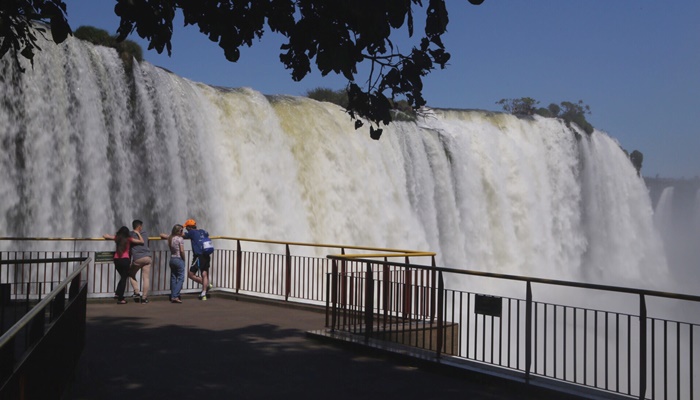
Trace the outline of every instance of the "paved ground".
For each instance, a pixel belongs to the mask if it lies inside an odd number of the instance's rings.
[[[316,399],[320,398],[355,399],[399,398],[404,399],[476,399],[545,398],[541,395],[528,396],[497,382],[483,381],[441,373],[373,353],[357,351],[307,338],[304,332],[323,328],[325,315],[316,312],[216,296],[205,302],[186,297],[179,306],[153,297],[149,304],[89,303],[87,311],[87,339],[76,381],[68,399],[224,399]]]

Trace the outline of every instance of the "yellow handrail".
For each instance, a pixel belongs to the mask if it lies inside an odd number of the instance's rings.
[[[257,239],[223,236],[211,236],[212,239],[230,240],[239,241],[261,243],[324,248],[332,248],[353,250],[378,251],[383,253],[350,255],[346,254],[339,254],[338,257],[354,258],[365,257],[371,258],[384,257],[402,257],[407,256],[418,257],[435,256],[436,253],[423,251],[400,249],[395,249],[366,246],[343,245],[322,243],[312,243]],[[78,238],[56,237],[0,237],[0,241],[7,241],[11,240],[18,241],[101,241],[108,240],[103,238]],[[159,237],[148,237],[149,240],[164,240]]]

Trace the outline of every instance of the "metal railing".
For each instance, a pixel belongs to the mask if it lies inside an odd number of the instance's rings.
[[[37,398],[57,398],[64,392],[72,378],[85,342],[85,334],[87,287],[82,278],[90,260],[83,258],[45,258],[43,259],[0,260],[1,267],[49,264],[60,265],[72,270],[59,282],[27,282],[17,283],[15,293],[20,292],[26,283],[27,289],[23,297],[11,297],[5,296],[1,305],[3,322],[9,317],[7,310],[22,308],[21,317],[16,320],[17,315],[14,311],[11,319],[14,323],[3,330],[0,340],[0,399]],[[81,263],[76,267],[75,262]]]
[[[530,383],[551,380],[637,398],[700,398],[695,381],[700,381],[697,366],[700,354],[694,341],[700,330],[698,323],[679,318],[674,319],[663,313],[650,314],[647,305],[648,300],[669,299],[689,304],[700,314],[700,297],[619,287],[542,279],[436,267],[434,253],[366,247],[261,240],[215,236],[217,249],[212,258],[211,274],[216,290],[327,306],[326,326],[331,329],[404,344],[434,352],[437,357],[450,357],[519,373]],[[59,254],[98,257],[86,267],[89,297],[111,297],[117,280],[113,264],[102,252],[77,249]],[[169,294],[168,252],[152,237],[154,266],[151,271],[151,294]],[[17,276],[64,276],[59,268],[49,271],[25,270],[11,274],[0,270],[0,283]],[[57,252],[6,252],[0,252],[0,259],[40,258],[37,254],[53,257]],[[497,290],[487,290],[487,285],[471,291],[472,279],[498,280]],[[590,300],[610,296],[615,299],[596,306],[587,304]],[[196,292],[201,289],[188,280],[183,291]],[[114,245],[102,239],[101,247],[107,251]],[[388,261],[396,257],[403,257],[403,262]],[[424,266],[411,260],[428,260]],[[11,296],[26,296],[26,293],[13,292]],[[190,259],[192,251],[186,250],[186,260]],[[573,290],[586,292],[572,295]],[[565,288],[558,294],[554,288]],[[584,300],[582,305],[571,300]]]
[[[325,276],[331,271],[331,261],[325,258],[325,254],[353,252],[359,254],[374,254],[378,251],[388,254],[408,254],[416,257],[434,256],[434,253],[421,253],[408,250],[331,244],[321,244],[216,236],[212,236],[216,244],[216,249],[212,257],[210,277],[217,291],[255,295],[284,300],[291,300],[325,306],[327,289]],[[112,298],[119,278],[112,259],[114,245],[112,241],[95,238],[0,238],[0,242],[10,242],[21,248],[26,248],[28,243],[38,243],[42,246],[63,244],[67,248],[60,251],[17,250],[11,251],[0,251],[0,260],[50,259],[60,257],[88,257],[92,260],[85,271],[89,298]],[[20,268],[0,270],[0,284],[13,282],[11,298],[26,297],[26,289],[20,283],[30,281],[40,283],[59,279],[67,274],[66,268],[48,263],[42,265],[26,264]],[[155,295],[165,295],[170,293],[169,251],[166,242],[158,237],[150,237],[153,263],[151,268],[149,293]],[[197,293],[202,289],[194,282],[186,278],[182,292],[187,293]],[[189,265],[193,255],[186,240],[185,262]],[[138,279],[141,290],[143,279]],[[348,268],[353,269],[352,262]]]
[[[687,304],[686,316],[700,316],[700,296],[695,296],[620,287],[415,265],[353,257],[352,262],[366,264],[360,273],[343,271],[342,265],[348,261],[348,256],[330,256],[334,264],[330,277],[329,329],[363,335],[366,340],[377,338],[395,341],[435,352],[436,357],[452,357],[520,373],[526,382],[552,380],[636,398],[664,398],[692,399],[698,397],[700,351],[694,343],[700,332],[699,323],[650,316],[647,303],[650,299],[679,301]],[[475,285],[464,278],[508,282],[507,296],[489,293],[445,288],[445,276],[466,286]],[[590,302],[593,298],[611,309],[595,309],[570,303],[577,301]],[[533,299],[533,286],[540,288],[539,297],[552,297],[556,302]],[[511,294],[522,293],[519,298]]]

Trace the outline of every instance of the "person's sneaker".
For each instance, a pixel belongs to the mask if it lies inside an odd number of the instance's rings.
[[[145,304],[150,302],[149,301],[148,298],[142,298],[141,300],[141,304]]]
[[[205,295],[206,296],[202,296],[199,298],[203,301],[207,301],[207,296]]]
[[[132,296],[134,302],[140,302],[141,298],[141,295],[138,293],[134,293]]]
[[[210,283],[207,288],[207,291],[211,290],[213,288],[213,284]]]

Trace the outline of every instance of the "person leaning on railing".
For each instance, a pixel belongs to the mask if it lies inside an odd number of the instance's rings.
[[[202,229],[198,229],[194,219],[188,219],[184,225],[187,230],[183,237],[185,239],[190,239],[192,244],[192,250],[194,254],[193,261],[188,273],[188,277],[192,280],[201,284],[203,289],[199,296],[200,300],[207,300],[207,293],[213,286],[210,282],[209,278],[210,260],[210,255],[204,253],[202,246],[203,238],[209,236],[208,232]],[[201,276],[195,275],[199,271]]]
[[[136,238],[131,237],[129,229],[125,226],[122,226],[115,235],[104,234],[103,237],[109,240],[114,240],[116,245],[116,250],[114,256],[114,261],[115,267],[120,276],[120,279],[116,288],[117,304],[126,304],[124,293],[126,286],[126,281],[129,276],[130,263],[130,250],[132,244],[143,244],[144,242],[139,232],[137,232]]]
[[[184,229],[183,225],[177,224],[173,226],[170,235],[160,234],[160,238],[168,240],[168,244],[171,254],[169,264],[171,271],[171,294],[170,299],[171,303],[180,304],[182,302],[180,293],[184,282],[185,271],[184,250],[184,241],[183,237],[184,233]]]
[[[133,237],[138,236],[142,238],[142,243],[131,247],[132,263],[129,272],[129,276],[134,293],[133,297],[135,301],[139,301],[143,304],[149,303],[148,296],[150,285],[150,271],[152,263],[151,251],[148,245],[148,237],[146,233],[143,229],[143,222],[140,220],[134,220],[132,223],[133,230],[130,235]],[[138,282],[135,277],[139,270],[142,270],[141,276],[142,284],[142,293],[139,294]]]

